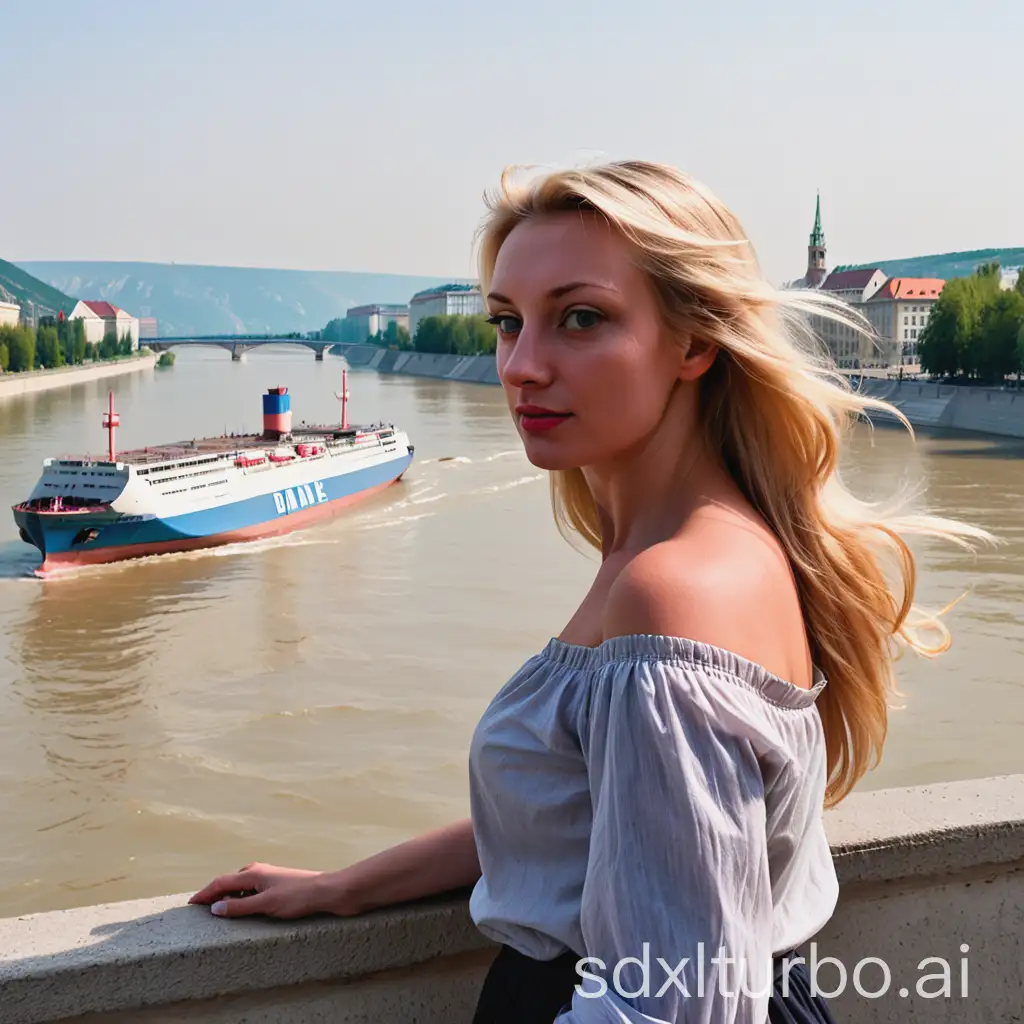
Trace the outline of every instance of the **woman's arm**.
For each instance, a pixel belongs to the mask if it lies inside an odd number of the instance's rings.
[[[361,913],[375,908],[409,901],[469,886],[478,880],[481,873],[471,820],[466,819],[422,835],[323,877],[328,905],[335,896],[339,906],[350,913]],[[334,913],[333,907],[329,905],[323,908]]]
[[[347,917],[378,908],[455,890],[474,884],[481,875],[471,820],[466,819],[409,840],[338,871],[330,872],[305,871],[255,863],[233,874],[221,875],[191,897],[189,903],[209,905],[218,916],[235,917],[256,914],[292,919],[325,912]]]

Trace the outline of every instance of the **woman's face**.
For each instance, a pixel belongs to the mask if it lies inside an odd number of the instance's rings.
[[[558,470],[604,464],[646,442],[660,424],[678,380],[686,375],[682,349],[665,336],[653,290],[633,261],[627,244],[596,215],[569,213],[527,220],[514,228],[500,249],[486,302],[489,313],[498,328],[496,367],[529,460],[541,469]]]

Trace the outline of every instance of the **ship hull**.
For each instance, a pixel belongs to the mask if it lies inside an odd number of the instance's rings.
[[[411,452],[355,471],[302,483],[225,504],[175,516],[125,515],[110,511],[59,513],[14,509],[14,516],[24,538],[35,545],[42,553],[42,562],[35,571],[39,577],[77,566],[105,564],[165,553],[190,551],[283,535],[311,527],[382,491],[399,480],[413,460]]]

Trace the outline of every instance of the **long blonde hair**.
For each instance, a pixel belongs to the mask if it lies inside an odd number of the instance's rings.
[[[712,341],[720,352],[699,385],[703,427],[741,489],[782,542],[795,574],[814,659],[829,680],[818,702],[827,744],[827,805],[838,803],[880,758],[887,731],[890,699],[898,695],[893,661],[902,645],[931,657],[949,648],[950,635],[938,618],[915,607],[916,559],[902,535],[917,534],[947,539],[966,547],[993,539],[982,529],[941,518],[859,500],[842,484],[837,470],[844,437],[869,409],[892,414],[913,432],[909,421],[892,405],[853,390],[831,361],[811,325],[813,317],[830,319],[871,337],[868,322],[851,307],[825,293],[804,289],[775,289],[765,279],[738,220],[710,191],[672,167],[632,161],[552,172],[520,182],[513,167],[506,170],[480,230],[480,279],[485,295],[501,245],[514,227],[526,218],[568,211],[589,211],[605,219],[629,243],[656,292],[666,324],[680,339],[695,337]],[[560,530],[601,549],[601,528],[597,510],[581,469],[551,473],[552,502]],[[897,576],[896,587],[887,582],[886,569]]]

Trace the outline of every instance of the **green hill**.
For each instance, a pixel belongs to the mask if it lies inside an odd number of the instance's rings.
[[[1004,271],[1024,266],[1024,248],[995,248],[872,262],[835,268],[837,270],[879,268],[889,277],[911,277],[949,279],[970,276],[978,266],[992,262],[998,262]]]
[[[13,264],[0,259],[0,298],[24,306],[33,302],[38,308],[39,315],[55,315],[62,310],[68,316],[76,304],[77,300],[36,278]]]

